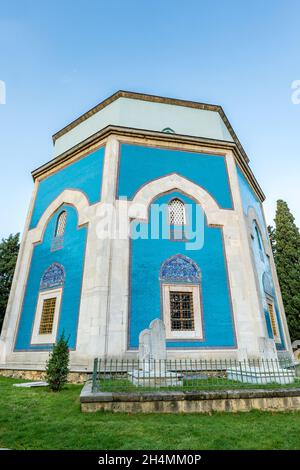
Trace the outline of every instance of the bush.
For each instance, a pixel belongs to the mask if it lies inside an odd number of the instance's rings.
[[[58,391],[62,389],[64,385],[67,381],[67,377],[69,372],[69,356],[68,339],[66,340],[63,332],[60,338],[53,347],[52,351],[46,365],[46,379],[52,391]]]

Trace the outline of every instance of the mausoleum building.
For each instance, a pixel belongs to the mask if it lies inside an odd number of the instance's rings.
[[[140,334],[157,317],[165,323],[167,358],[218,359],[238,359],[268,357],[271,351],[275,357],[292,354],[290,340],[262,205],[264,195],[250,168],[248,157],[220,106],[119,91],[53,135],[54,149],[53,158],[33,172],[34,187],[0,341],[0,363],[8,368],[43,367],[53,344],[63,332],[69,339],[72,368],[89,369],[95,357],[108,358],[136,358]]]

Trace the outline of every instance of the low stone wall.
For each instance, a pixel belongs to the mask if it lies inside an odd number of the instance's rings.
[[[45,371],[41,370],[28,370],[22,369],[24,370],[16,369],[0,369],[0,376],[13,378],[18,379],[24,379],[30,381],[41,381],[45,380]],[[68,376],[68,383],[78,384],[82,384],[86,382],[90,377],[91,373],[87,372],[75,371],[71,371]]]
[[[179,391],[169,392],[129,392],[111,392],[92,392],[92,384],[88,381],[83,388],[80,396],[81,410],[84,412],[107,411],[133,413],[200,413],[223,412],[243,412],[255,409],[269,411],[290,411],[300,410],[300,389],[249,390],[205,391],[193,392],[187,391],[183,392]]]

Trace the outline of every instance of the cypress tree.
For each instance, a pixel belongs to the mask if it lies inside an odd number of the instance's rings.
[[[60,391],[64,385],[67,381],[67,377],[69,372],[69,356],[68,339],[65,340],[64,331],[61,336],[53,347],[53,349],[51,353],[48,361],[46,365],[46,379],[49,385],[49,388],[53,391]]]
[[[0,333],[5,313],[12,282],[16,263],[19,249],[19,233],[13,235],[11,234],[7,239],[3,239],[0,243]]]
[[[276,226],[275,230],[271,230],[271,240],[276,266],[289,329],[292,341],[300,339],[300,234],[293,217],[286,202],[278,199],[275,219],[274,219]]]
[[[267,228],[269,236],[270,242],[271,242],[271,246],[274,258],[275,258],[276,252],[276,247],[275,232],[275,228],[273,226],[269,225]]]

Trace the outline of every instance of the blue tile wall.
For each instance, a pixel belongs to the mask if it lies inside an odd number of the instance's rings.
[[[34,205],[33,213],[31,219],[30,228],[34,228],[38,224],[39,220],[43,213],[51,203],[60,193],[66,189],[75,189],[84,192],[88,199],[90,204],[100,201],[101,196],[102,176],[104,156],[104,147],[101,148],[87,156],[80,159],[41,181],[39,185]]]
[[[225,158],[222,156],[218,156],[189,152],[131,145],[125,144],[121,144],[121,151],[119,177],[119,187],[118,192],[119,196],[126,196],[131,200],[140,187],[151,180],[164,176],[171,173],[177,173],[186,178],[201,186],[213,196],[221,208],[231,209],[233,206],[227,172]]]

